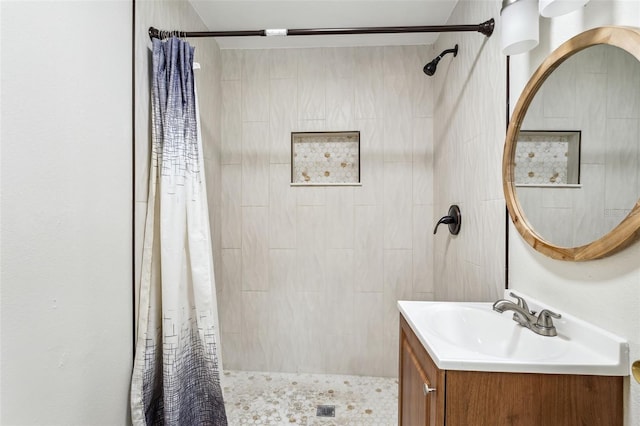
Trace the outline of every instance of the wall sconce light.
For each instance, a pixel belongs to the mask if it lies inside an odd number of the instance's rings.
[[[501,12],[501,43],[503,55],[513,55],[526,52],[536,47],[539,41],[539,16],[548,17],[556,17],[573,11],[585,5],[590,0],[503,0]]]
[[[537,0],[503,0],[501,14],[501,24],[502,22],[501,34],[502,52],[506,55],[513,55],[526,52],[537,46],[539,41],[539,20]]]
[[[539,12],[541,16],[546,17],[555,17],[563,15],[574,11],[587,4],[589,0],[539,0]]]

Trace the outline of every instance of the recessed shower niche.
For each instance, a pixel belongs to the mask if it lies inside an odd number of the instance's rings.
[[[360,131],[343,131],[339,132],[291,132],[291,186],[299,186],[360,185]]]

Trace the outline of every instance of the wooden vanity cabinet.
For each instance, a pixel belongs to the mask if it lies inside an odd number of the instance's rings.
[[[399,374],[399,408],[398,417],[400,426],[540,426],[621,426],[623,422],[623,377],[578,375],[515,373],[444,370],[438,369],[404,318],[400,315]]]
[[[404,426],[432,425],[444,426],[445,393],[443,392],[445,380],[445,372],[437,368],[422,345],[401,314],[400,319],[399,390],[399,425]],[[436,389],[430,392],[429,389]]]

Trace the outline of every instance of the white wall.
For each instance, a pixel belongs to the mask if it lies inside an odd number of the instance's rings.
[[[103,425],[126,424],[132,353],[131,240],[131,134],[131,46],[132,2],[93,1],[89,2],[50,1],[38,2],[2,1],[2,15],[2,149],[1,336],[1,424],[14,425],[48,424]]]
[[[640,332],[638,326],[640,322],[640,242],[617,254],[601,260],[577,263],[553,260],[537,253],[522,241],[515,228],[511,226],[509,231],[510,287],[555,306],[561,312],[567,312],[588,320],[628,339],[630,344],[630,360],[640,359]],[[604,25],[617,25],[640,26],[640,4],[636,1],[615,1],[593,0],[584,9],[565,16],[553,19],[541,19],[540,36],[540,46],[529,53],[513,56],[511,64],[511,106],[515,104],[526,82],[543,59],[564,41],[586,29]],[[625,425],[640,425],[640,384],[628,377],[625,382]]]
[[[434,237],[434,279],[437,300],[492,301],[501,296],[505,286],[505,206],[501,180],[501,161],[506,125],[506,59],[499,51],[500,1],[459,1],[448,23],[453,24],[481,23],[492,17],[496,20],[496,30],[490,39],[476,32],[441,34],[436,44],[435,54],[459,44],[459,52],[455,58],[449,54],[441,61],[435,74],[434,141],[434,219],[446,215],[450,204],[457,204],[461,207],[462,223],[460,233],[454,237],[443,226]]]
[[[223,50],[222,195],[222,245],[224,289],[219,300],[225,365],[230,368],[275,371],[337,373],[392,376],[397,375],[398,299],[433,299],[432,263],[432,174],[433,80],[421,73],[423,65],[434,57],[432,48],[424,46],[396,47],[336,48],[269,50]],[[361,130],[362,187],[290,187],[290,131],[333,131]]]

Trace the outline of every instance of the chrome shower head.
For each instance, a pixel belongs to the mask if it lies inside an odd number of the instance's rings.
[[[433,60],[424,66],[423,71],[426,75],[430,76],[434,75],[436,71],[437,65],[444,55],[452,52],[454,57],[457,56],[458,48],[457,43],[453,49],[448,49],[444,51]]]

